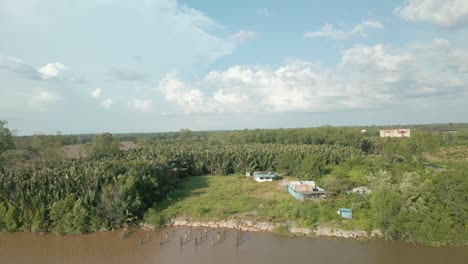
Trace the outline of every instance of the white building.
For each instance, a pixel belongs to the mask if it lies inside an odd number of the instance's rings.
[[[278,176],[275,173],[269,172],[255,171],[253,174],[255,181],[260,182],[269,182],[273,181],[274,178]]]
[[[410,137],[410,129],[382,129],[384,130],[380,130],[380,137],[392,137],[399,138],[406,137]]]

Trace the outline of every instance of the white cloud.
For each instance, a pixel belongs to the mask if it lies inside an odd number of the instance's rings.
[[[299,111],[314,111],[323,110],[325,105],[319,104],[319,100],[339,95],[336,91],[337,87],[331,82],[330,77],[326,72],[317,72],[309,65],[287,65],[275,70],[236,66],[230,68],[225,71],[212,71],[198,84],[187,84],[171,76],[166,77],[160,84],[161,91],[167,100],[176,103],[186,113],[209,113],[232,112],[256,112],[271,111],[276,112]],[[210,87],[216,89],[209,96],[201,91],[208,90]]]
[[[346,39],[352,37],[356,35],[360,35],[367,38],[367,32],[366,34],[367,29],[381,29],[384,27],[382,23],[378,21],[374,20],[365,20],[365,21],[357,25],[352,29],[348,31],[343,31],[345,30],[335,28],[332,24],[325,24],[320,31],[306,32],[304,34],[304,38],[324,37],[333,38],[331,39],[341,40]]]
[[[100,97],[102,93],[102,89],[101,88],[97,88],[91,92],[92,97],[97,98],[99,98]]]
[[[213,99],[223,105],[242,105],[240,104],[245,103],[248,101],[248,97],[246,95],[242,94],[237,94],[226,92],[223,90],[219,90],[214,94]]]
[[[199,113],[212,112],[208,108],[204,107],[204,103],[205,99],[200,90],[193,88],[189,87],[183,82],[175,78],[175,74],[168,74],[165,78],[161,80],[159,84],[159,88],[167,101],[174,102],[178,105],[182,106],[185,112],[192,112]]]
[[[128,102],[128,107],[134,110],[144,112],[149,112],[152,108],[152,106],[153,104],[151,99],[134,99],[130,102]]]
[[[103,100],[101,103],[101,104],[104,108],[108,109],[113,105],[113,101],[110,99],[105,99],[107,100]]]
[[[45,111],[58,102],[62,100],[62,98],[53,92],[41,89],[37,89],[32,92],[32,93],[29,100],[29,104],[34,108],[41,111]]]
[[[453,27],[468,26],[468,1],[464,0],[407,0],[404,5],[396,8],[393,12],[396,15],[408,21],[422,21],[431,23],[443,27]]]
[[[68,68],[60,62],[50,63],[38,68],[26,63],[21,59],[9,56],[4,57],[0,56],[0,70],[12,72],[24,78],[29,79],[35,80],[48,79],[59,79],[72,81],[76,80],[68,76],[68,78],[64,78],[63,74]]]
[[[387,52],[384,45],[379,44],[374,46],[359,46],[346,50],[342,56],[341,65],[348,65],[356,68],[363,69],[371,67],[381,70],[386,70],[390,71],[398,69],[402,64],[409,61],[410,57],[408,54],[398,54],[392,55]]]
[[[67,69],[63,64],[59,62],[54,62],[56,63],[49,63],[39,68],[38,71],[42,76],[45,79],[53,78],[57,77],[63,72]]]
[[[421,100],[426,97],[453,95],[466,92],[468,80],[468,51],[452,47],[448,41],[436,39],[430,43],[419,43],[401,50],[380,44],[371,46],[357,46],[343,52],[340,64],[336,68],[328,69],[305,62],[291,62],[276,69],[266,67],[234,66],[222,71],[211,71],[201,80],[191,83],[182,81],[174,75],[168,75],[159,83],[159,88],[165,99],[169,102],[175,103],[180,110],[185,113],[262,112],[316,112],[355,109],[368,109],[406,100]]]
[[[252,31],[243,30],[239,30],[241,31],[235,33],[230,36],[230,39],[237,43],[242,43],[252,39],[256,37],[256,33]]]
[[[392,100],[408,100],[415,98],[449,95],[457,96],[461,92],[467,89],[468,77],[467,67],[468,51],[452,47],[449,42],[445,40],[436,39],[429,43],[421,43],[415,44],[403,51],[396,50],[390,53],[391,48],[381,45],[369,46],[358,46],[344,52],[340,66],[342,71],[346,71],[350,75],[348,84],[380,100],[388,102]]]

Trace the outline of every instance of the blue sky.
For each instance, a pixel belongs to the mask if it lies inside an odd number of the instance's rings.
[[[308,127],[325,125],[366,125],[451,122],[468,122],[468,0],[326,1],[268,1],[148,0],[144,1],[106,0],[61,1],[57,0],[1,0],[0,5],[0,120],[7,120],[10,128],[17,130],[18,134],[47,133],[149,132],[178,130],[182,128],[197,130],[292,127]]]

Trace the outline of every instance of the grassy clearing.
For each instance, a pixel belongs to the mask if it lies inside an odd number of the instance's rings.
[[[150,209],[145,216],[145,222],[152,224],[162,224],[176,217],[184,217],[196,220],[221,220],[230,218],[247,219],[255,221],[287,222],[293,221],[304,227],[313,227],[320,222],[333,223],[338,226],[343,222],[349,229],[356,227],[350,221],[344,222],[336,214],[337,205],[347,203],[347,201],[331,199],[320,203],[307,201],[303,202],[296,201],[285,189],[284,184],[280,181],[264,183],[257,183],[253,179],[238,175],[228,176],[206,176],[190,177],[184,180],[178,190],[169,195],[169,199],[157,205],[154,209]],[[356,224],[361,225],[357,218]]]
[[[169,199],[158,205],[156,209],[166,220],[177,216],[184,217],[189,217],[197,219],[225,219],[233,216],[240,215],[251,217],[258,214],[257,209],[262,207],[272,202],[284,199],[295,200],[285,192],[278,189],[278,182],[266,183],[257,183],[251,178],[233,175],[231,176],[206,176],[190,177],[183,181],[182,186],[176,191],[169,195]]]

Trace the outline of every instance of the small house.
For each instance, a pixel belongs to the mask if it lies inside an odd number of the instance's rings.
[[[352,210],[348,208],[339,208],[339,210],[337,212],[338,215],[341,215],[342,218],[348,219],[352,219]]]
[[[314,181],[291,181],[286,185],[286,189],[295,199],[300,200],[317,200],[318,198],[322,198],[326,196],[326,194],[331,192],[327,192],[323,189],[317,186],[316,185]]]
[[[256,171],[253,174],[255,181],[260,182],[269,182],[274,181],[272,180],[278,176],[276,174],[272,172]]]

